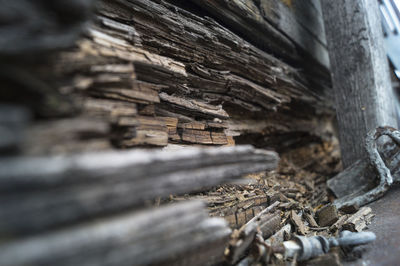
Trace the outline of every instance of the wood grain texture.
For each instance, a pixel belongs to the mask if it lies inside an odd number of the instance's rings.
[[[138,212],[124,214],[105,219],[85,223],[78,226],[63,229],[36,236],[0,244],[0,264],[5,266],[30,265],[210,265],[223,260],[223,253],[231,231],[222,218],[209,218],[203,203],[196,201],[191,201]]]
[[[1,102],[7,101],[27,107],[33,115],[32,124],[23,121],[26,135],[14,141],[9,138],[3,146],[19,147],[17,154],[0,157],[0,265],[214,265],[220,263],[231,232],[227,225],[238,228],[256,216],[260,231],[267,237],[281,224],[281,214],[256,215],[280,196],[288,201],[285,195],[270,191],[265,182],[238,190],[252,179],[241,179],[242,185],[231,183],[244,175],[262,172],[258,178],[264,178],[265,172],[276,168],[279,159],[277,153],[233,144],[251,143],[261,147],[287,149],[322,140],[331,134],[330,122],[333,114],[329,96],[329,82],[323,72],[308,72],[310,62],[306,61],[293,40],[301,35],[310,36],[307,31],[290,38],[281,29],[296,22],[285,17],[287,8],[279,2],[268,10],[280,10],[284,17],[273,17],[256,4],[254,11],[260,20],[247,18],[246,1],[234,1],[237,6],[225,9],[238,24],[223,23],[205,8],[197,9],[188,1],[142,0],[99,0],[92,22],[80,36],[89,13],[83,7],[93,1],[72,0],[68,3],[42,1],[32,2],[20,0],[23,4],[33,7],[44,26],[37,31],[37,38],[61,36],[70,30],[69,23],[77,27],[72,38],[81,37],[73,44],[60,37],[46,44],[58,51],[33,54],[41,59],[30,61],[20,54],[17,60],[10,59],[11,65],[0,63],[0,79],[4,88],[0,93]],[[0,30],[7,26],[30,26],[22,15],[8,14],[5,8],[19,5],[0,0],[0,12],[10,24],[0,25]],[[204,204],[196,202],[166,205],[175,198],[184,199],[197,196],[207,200],[211,214],[206,213]],[[10,123],[0,116],[0,136],[4,137],[1,127]],[[154,149],[117,150],[146,146]],[[158,209],[150,209],[149,205],[161,205]],[[218,189],[219,193],[207,194],[212,189]],[[214,186],[227,183],[222,190]],[[209,146],[234,146],[213,148]],[[224,221],[216,216],[225,216]]]
[[[368,131],[379,126],[397,126],[393,101],[394,97],[391,88],[388,65],[384,49],[382,32],[377,1],[372,0],[352,1],[331,1],[325,0],[321,2],[324,16],[326,34],[329,49],[336,106],[343,165],[346,167],[364,156],[364,139]]]
[[[144,147],[153,146],[158,147],[170,144],[215,145],[229,145],[235,142],[282,149],[330,136],[333,112],[329,93],[329,83],[322,73],[305,71],[311,64],[301,60],[285,60],[259,48],[255,41],[240,34],[234,25],[225,25],[207,15],[207,11],[191,10],[180,1],[120,0],[101,0],[98,4],[94,21],[73,48],[64,50],[56,54],[46,55],[41,61],[18,65],[17,69],[8,69],[7,79],[12,81],[1,94],[5,98],[28,106],[37,117],[94,117],[109,124],[109,131],[103,137],[103,144],[93,145],[93,150],[109,145],[120,148]],[[28,148],[23,152],[31,154],[42,154],[53,153],[49,145],[38,145],[35,149]],[[267,44],[273,45],[277,51],[284,51],[285,46],[271,35],[264,35],[271,39]],[[176,126],[185,123],[197,123],[208,125],[203,128],[184,128]],[[241,17],[249,10],[232,8],[226,10],[237,11]],[[36,138],[37,133],[30,143],[40,142],[44,138]],[[165,124],[172,119],[178,119],[177,124]],[[59,151],[78,150],[60,147]],[[246,18],[246,26],[251,28],[251,24]]]
[[[205,8],[209,12],[217,18],[237,31],[248,40],[261,48],[286,60],[300,61],[304,59],[297,49],[299,48],[321,65],[327,69],[329,68],[329,59],[326,46],[326,39],[325,35],[322,15],[320,9],[320,5],[318,1],[293,1],[289,4],[279,0],[267,1],[251,1],[235,0],[233,1],[221,0],[214,1],[210,0],[191,0],[201,8]]]
[[[197,148],[188,148],[171,151],[137,150],[124,152],[120,151],[91,153],[53,157],[4,158],[0,161],[2,170],[0,174],[1,206],[8,206],[0,209],[0,226],[2,234],[9,235],[34,232],[80,221],[86,219],[119,211],[140,207],[145,201],[174,194],[180,194],[203,190],[250,173],[274,169],[277,165],[279,158],[275,152],[254,149],[250,146],[237,146],[205,149]],[[28,224],[25,219],[30,219]]]

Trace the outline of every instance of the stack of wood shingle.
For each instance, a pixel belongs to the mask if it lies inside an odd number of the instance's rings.
[[[230,23],[233,18],[219,13],[215,18],[207,16],[211,4],[194,1],[198,3],[140,0],[103,0],[98,2],[93,22],[83,37],[78,40],[73,48],[43,57],[42,62],[20,66],[25,71],[31,72],[34,77],[52,88],[52,94],[32,86],[41,99],[37,105],[30,105],[39,117],[74,116],[73,120],[66,121],[77,131],[64,134],[63,143],[67,146],[73,146],[82,139],[94,142],[90,149],[102,149],[108,146],[105,141],[110,140],[113,146],[120,147],[151,146],[165,146],[169,144],[232,145],[236,143],[251,143],[263,147],[285,148],[311,140],[324,138],[331,133],[330,122],[333,113],[327,91],[329,80],[325,72],[309,70],[319,64],[302,56],[297,44],[274,27],[274,22],[259,18],[253,31],[248,31],[245,36]],[[241,10],[235,17],[248,18],[239,24],[248,28],[257,17],[253,6],[246,11],[239,8],[239,1],[235,2],[237,6],[224,6],[222,1],[213,10],[220,13],[226,8]],[[259,34],[261,25],[274,32],[269,38],[269,46],[262,50],[258,48],[260,43],[251,41]],[[60,138],[48,142],[48,150],[60,142]],[[19,102],[25,101],[21,92],[11,100]],[[45,121],[45,127],[53,127],[58,121]],[[257,12],[264,12],[269,8],[264,6]],[[36,130],[35,136],[45,134]],[[33,137],[30,142],[38,143]],[[278,7],[270,6],[271,11]],[[227,24],[220,24],[219,19]],[[109,125],[109,132],[104,131]],[[81,145],[75,150],[80,151]]]

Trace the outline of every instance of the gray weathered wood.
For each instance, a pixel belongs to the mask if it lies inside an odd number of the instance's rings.
[[[334,92],[336,100],[336,110],[339,128],[339,133],[343,164],[346,168],[366,153],[363,146],[365,136],[368,131],[377,127],[387,125],[397,127],[393,102],[393,95],[390,82],[388,65],[384,49],[382,32],[377,1],[373,0],[347,1],[343,0],[335,1],[323,0],[321,3],[324,16],[326,34],[329,50],[333,81]]]
[[[224,248],[227,243],[229,235],[231,231],[224,220],[219,218],[209,218],[204,205],[198,201],[181,203],[134,213],[129,213],[68,228],[53,232],[11,242],[0,244],[0,266],[35,265],[208,265],[222,260]]]
[[[294,1],[290,3],[285,3],[279,0],[267,1],[252,1],[236,0],[232,1],[222,0],[213,1],[207,0],[191,0],[203,8],[228,25],[230,29],[238,31],[251,42],[264,49],[286,59],[303,60],[296,48],[299,47],[326,68],[329,68],[329,60],[325,40],[325,35],[320,7],[318,1]]]
[[[298,47],[326,69],[329,69],[330,66],[328,53],[326,45],[326,38],[324,28],[324,24],[321,12],[320,2],[315,0],[289,1],[273,0],[260,1],[260,8],[265,19],[272,21],[273,25],[274,25],[291,39]]]
[[[24,108],[20,106],[12,105],[7,105],[1,104],[0,107],[0,152],[12,151],[20,147],[20,145],[23,139],[23,134],[24,130],[27,126],[30,119],[30,113]]]
[[[213,15],[225,23],[228,24],[229,28],[239,31],[245,38],[254,43],[261,48],[286,59],[299,59],[299,55],[293,42],[272,25],[269,21],[264,20],[261,11],[255,2],[256,1],[244,1],[240,0],[230,1],[225,1],[193,0],[193,2],[199,5],[199,7],[204,8]]]
[[[56,0],[51,3],[38,1],[34,2],[27,0],[16,1],[11,2],[4,0],[0,0],[0,15],[3,19],[0,29],[0,56],[41,56],[40,52],[59,49],[72,46],[83,31],[85,25],[90,18],[95,1],[91,0],[75,1],[75,0],[66,2],[61,0]]]
[[[236,146],[206,149],[196,148],[189,148],[165,151],[143,150],[112,152],[104,152],[48,157],[4,158],[0,160],[0,189],[1,193],[0,202],[0,235],[7,235],[28,233],[74,222],[87,218],[106,214],[140,206],[147,200],[163,197],[173,194],[186,193],[203,189],[240,177],[245,174],[274,169],[278,162],[278,156],[275,152],[256,150],[250,146]]]

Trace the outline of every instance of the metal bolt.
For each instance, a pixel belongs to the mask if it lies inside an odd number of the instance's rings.
[[[316,257],[329,252],[331,247],[340,246],[351,246],[367,244],[375,240],[377,236],[372,232],[358,232],[356,233],[348,231],[343,231],[338,238],[328,238],[321,236],[303,237],[305,236],[295,236],[294,240],[284,242],[283,245],[285,249],[285,258],[292,258],[296,257],[298,261],[308,260],[308,259]]]

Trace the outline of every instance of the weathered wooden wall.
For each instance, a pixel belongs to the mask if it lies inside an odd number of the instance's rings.
[[[281,8],[265,6],[254,14],[247,10],[235,14],[235,18],[241,18],[240,25],[247,28],[238,30],[223,10],[239,11],[239,3],[227,5],[230,9],[221,4],[211,8],[220,13],[208,12],[211,3],[197,1],[197,6],[189,3],[141,0],[133,1],[105,0],[99,1],[93,24],[73,48],[43,57],[38,61],[16,64],[17,73],[35,81],[26,86],[16,77],[7,77],[8,86],[3,95],[12,102],[25,103],[32,109],[37,117],[70,117],[64,121],[43,119],[31,129],[32,136],[25,145],[27,153],[38,153],[40,145],[47,153],[56,148],[60,150],[101,149],[109,147],[108,140],[116,147],[130,147],[148,145],[165,147],[168,143],[218,145],[231,145],[235,142],[282,149],[310,141],[331,135],[330,121],[333,115],[329,93],[329,75],[323,71],[314,71],[320,68],[316,62],[309,64],[310,56],[303,56],[305,51],[281,31],[278,17],[273,17],[274,24],[267,21],[269,11],[281,14]],[[262,33],[266,24],[277,36]],[[64,134],[46,134],[48,127],[53,131],[62,130]],[[287,43],[291,47],[288,51],[281,42]],[[33,96],[37,100],[31,101],[25,99]],[[273,46],[264,48],[260,43]],[[262,19],[258,17],[257,13],[264,14]],[[78,145],[83,138],[85,145]],[[256,42],[251,41],[260,37]]]
[[[5,141],[0,142],[0,149],[8,154],[0,162],[6,171],[0,175],[1,204],[8,207],[0,210],[0,263],[4,265],[37,264],[44,265],[85,263],[89,265],[115,265],[150,264],[203,265],[221,262],[230,231],[226,223],[219,218],[208,218],[203,205],[196,203],[176,204],[142,212],[137,210],[162,203],[172,193],[171,201],[181,200],[182,194],[205,190],[246,174],[274,169],[279,159],[275,152],[257,150],[251,147],[218,147],[247,144],[276,150],[291,157],[291,151],[317,143],[324,153],[331,153],[334,115],[330,95],[330,85],[319,13],[313,1],[305,3],[316,16],[316,21],[305,21],[307,8],[277,1],[227,1],[99,0],[91,18],[87,12],[91,1],[72,1],[65,7],[60,0],[48,6],[43,0],[34,5],[27,0],[0,6],[0,12],[9,14],[11,29],[23,9],[29,4],[32,12],[23,18],[27,39],[35,42],[35,47],[25,47],[20,39],[12,52],[3,50],[0,79],[5,88],[0,93],[2,108],[8,113],[0,116],[0,125],[7,125],[7,130],[0,129]],[[281,186],[272,182],[269,186],[260,183],[244,196],[223,199],[227,203],[211,210],[211,216],[225,216],[231,227],[240,227],[282,194],[282,199],[289,201],[282,193],[268,193]],[[306,191],[321,186],[303,178],[300,182],[288,182],[286,190],[299,192],[294,197],[305,195],[307,201],[317,202],[327,194],[321,189],[314,195]],[[203,196],[207,200],[220,203],[223,192]],[[16,40],[3,35],[0,39],[0,47]],[[304,161],[296,158],[302,165],[313,166],[318,159]],[[153,148],[148,150],[120,151],[140,147]],[[303,159],[317,151],[310,148]],[[53,43],[53,48],[49,48],[52,39],[66,41]],[[220,149],[202,151],[214,145]],[[287,210],[296,205],[285,202]],[[280,216],[275,214],[275,223],[279,222]],[[22,248],[26,251],[23,256],[18,255]],[[82,25],[88,25],[80,36]],[[72,17],[75,9],[82,10]],[[301,176],[315,177],[302,172]]]

